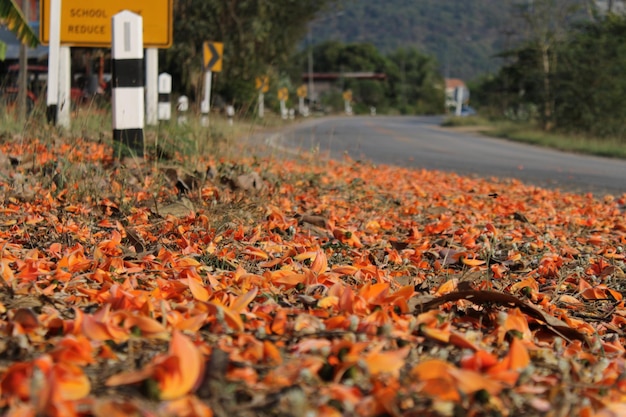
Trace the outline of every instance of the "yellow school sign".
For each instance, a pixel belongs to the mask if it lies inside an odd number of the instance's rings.
[[[132,1],[124,0],[63,0],[61,14],[61,44],[68,46],[93,47],[111,48],[111,22],[112,16],[124,10],[129,10],[143,16],[143,38],[145,47],[160,48],[167,48],[171,46],[173,41],[173,0],[136,0]],[[51,0],[40,0],[40,39],[43,44],[49,44],[50,7]]]

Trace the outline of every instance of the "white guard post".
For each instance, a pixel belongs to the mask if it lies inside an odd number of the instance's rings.
[[[258,116],[259,118],[263,118],[264,116],[264,93],[260,91],[258,101],[259,101],[258,106]]]
[[[158,120],[162,120],[169,121],[171,118],[171,103],[170,99],[172,86],[172,78],[170,74],[166,73],[161,73],[158,77]]]
[[[288,118],[288,111],[286,107],[286,103],[285,100],[280,100],[280,110],[282,119],[285,120]]]
[[[202,126],[207,127],[209,124],[210,100],[211,93],[212,75],[212,71],[205,71],[204,90],[204,95],[203,99],[201,103],[201,114],[202,112],[201,122]]]
[[[49,37],[48,75],[47,100],[47,111],[46,113],[48,122],[56,126],[57,118],[59,72],[60,33],[61,19],[61,0],[51,0],[50,6]]]
[[[235,111],[234,106],[230,105],[227,105],[226,109],[226,113],[228,118],[228,122],[230,126],[233,126],[233,120],[235,113]]]
[[[71,93],[71,58],[70,47],[66,46],[61,46],[59,49],[59,68],[58,91],[57,121],[57,125],[65,129],[70,129]]]
[[[186,112],[188,111],[189,105],[189,101],[188,97],[183,95],[184,96],[179,97],[177,105],[178,117],[178,123],[179,125],[183,125],[187,123],[187,119]]]
[[[146,54],[146,83],[145,87],[146,113],[146,125],[158,125],[158,91],[157,93],[158,85],[158,48],[147,48],[145,52]]]
[[[352,115],[352,108],[349,100],[344,100],[345,106],[345,111],[346,115]]]
[[[144,70],[143,47],[143,21],[140,15],[125,10],[113,16],[112,21],[112,106],[113,138],[122,148],[125,153],[129,151],[136,156],[143,156],[144,101]]]
[[[302,115],[304,115],[305,111],[304,97],[299,97],[298,113]]]

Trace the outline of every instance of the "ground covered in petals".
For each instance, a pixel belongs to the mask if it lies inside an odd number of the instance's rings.
[[[6,416],[533,416],[616,416],[626,414],[625,310],[626,195],[599,198],[543,189],[508,180],[484,180],[443,173],[373,165],[347,160],[336,162],[312,155],[295,158],[206,159],[191,169],[180,155],[169,161],[115,161],[107,145],[80,140],[51,142],[33,140],[3,142],[0,180],[0,408]]]

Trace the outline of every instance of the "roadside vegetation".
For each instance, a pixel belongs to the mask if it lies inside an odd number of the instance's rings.
[[[572,133],[548,132],[535,125],[528,123],[489,119],[481,116],[459,117],[450,116],[442,122],[442,126],[469,130],[489,136],[556,149],[563,151],[608,157],[626,159],[626,145],[623,140],[611,138],[596,138],[585,135],[577,135]]]

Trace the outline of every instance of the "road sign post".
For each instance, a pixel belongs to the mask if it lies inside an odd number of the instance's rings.
[[[282,88],[278,90],[278,96],[280,103],[280,110],[282,119],[285,120],[288,118],[288,111],[286,107],[286,101],[288,98],[288,89],[286,88]]]
[[[209,122],[212,77],[212,71],[220,72],[222,69],[223,43],[215,42],[204,42],[203,47],[203,66],[205,71],[204,88],[204,95],[201,104],[201,109],[202,117],[201,122],[203,126],[208,126]]]
[[[297,94],[299,99],[298,112],[300,114],[306,117],[308,116],[308,109],[305,107],[304,100],[307,95],[307,86],[303,84],[297,90]]]
[[[147,125],[158,125],[158,65],[158,48],[147,48],[145,52],[146,56],[146,70],[145,93],[146,121]]]
[[[48,67],[47,107],[47,121],[55,126],[57,120],[58,94],[59,68],[60,36],[61,18],[61,0],[51,0],[51,4],[49,10],[48,34],[49,44]],[[42,24],[45,18],[42,16]],[[41,29],[43,35],[44,29]]]
[[[143,156],[144,138],[143,132],[144,124],[144,63],[143,40],[143,20],[141,16],[132,12],[125,10],[113,16],[112,21],[112,103],[113,139],[125,154],[129,152],[136,156]]]
[[[256,77],[255,84],[256,88],[259,92],[258,105],[258,117],[263,119],[264,115],[264,93],[269,91],[269,76]]]
[[[343,94],[345,113],[348,115],[352,115],[352,109],[351,105],[352,97],[352,91],[350,90],[346,90]]]
[[[201,122],[202,126],[207,127],[209,124],[210,100],[211,95],[212,71],[206,71],[204,79],[204,95],[203,99],[201,103],[201,111],[202,115]]]
[[[59,49],[59,68],[58,91],[58,100],[56,121],[57,119],[57,125],[65,129],[70,129],[71,93],[71,58],[70,47],[66,46],[61,46]]]

